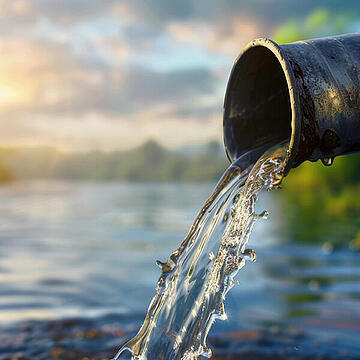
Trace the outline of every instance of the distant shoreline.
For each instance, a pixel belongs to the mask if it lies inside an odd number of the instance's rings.
[[[202,149],[194,152],[174,151],[168,149],[153,141],[149,141],[138,147],[125,151],[115,151],[109,152],[97,151],[66,153],[53,148],[44,147],[34,148],[0,148],[0,182],[7,182],[15,180],[42,179],[108,181],[151,182],[209,182],[218,180],[228,165],[228,161],[220,144],[214,141],[209,143]]]

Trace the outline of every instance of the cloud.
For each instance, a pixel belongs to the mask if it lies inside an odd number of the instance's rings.
[[[150,69],[130,66],[103,72],[101,79],[98,83],[90,84],[82,82],[77,84],[77,92],[78,96],[72,104],[71,112],[100,112],[124,115],[130,115],[135,114],[146,109],[167,109],[175,106],[178,107],[188,105],[207,94],[212,93],[213,85],[212,73],[205,69],[192,69],[180,71],[164,72],[157,72]],[[64,105],[60,103],[56,105],[55,111],[60,112]]]
[[[175,22],[169,23],[168,28],[169,33],[175,41],[192,44],[198,46],[204,47],[215,53],[221,53],[233,55],[240,51],[242,47],[248,43],[252,39],[260,35],[260,30],[256,23],[247,19],[235,18],[237,19],[231,19],[229,23],[225,24],[219,24],[216,28],[207,23],[190,21],[186,22]]]
[[[0,0],[0,17],[3,18],[20,20],[45,18],[62,24],[72,24],[97,19],[108,16],[114,16],[122,23],[137,21],[150,27],[165,27],[172,22],[186,22],[191,21],[210,24],[214,27],[232,22],[237,18],[243,19],[248,18],[262,25],[264,29],[269,29],[277,26],[290,17],[301,18],[311,11],[315,6],[313,0],[252,0],[162,0],[64,0],[60,1],[46,0]],[[356,12],[360,10],[360,3],[356,0],[317,0],[316,7],[325,7],[333,11],[349,11]]]
[[[0,106],[0,139],[2,144],[33,145],[51,145],[66,149],[86,150],[90,148],[109,150],[137,145],[148,139],[153,138],[170,147],[221,137],[221,104],[216,108],[217,98],[213,96],[215,76],[209,69],[201,68],[162,72],[129,64],[114,66],[97,65],[91,66],[92,62],[84,63],[67,45],[26,39],[20,40],[14,36],[2,37],[0,39],[0,50],[4,55],[0,60],[0,92],[2,99]]]
[[[47,142],[63,146],[86,147],[96,146],[107,147],[115,146],[121,137],[121,145],[135,143],[152,136],[169,145],[221,136],[221,109],[227,76],[236,55],[248,41],[258,36],[271,35],[276,28],[290,17],[301,18],[314,8],[314,1],[275,0],[78,0],[0,0],[0,141]],[[360,2],[347,0],[318,0],[315,6],[324,6],[334,11],[360,11]]]
[[[7,48],[7,53],[0,62],[0,76],[3,80],[0,84],[0,93],[3,97],[0,107],[0,115],[14,117],[25,113],[53,115],[69,115],[80,116],[87,113],[100,112],[122,115],[128,115],[133,114],[145,108],[150,109],[154,108],[174,106],[178,107],[187,106],[203,96],[212,93],[214,89],[214,77],[211,71],[205,68],[197,68],[178,71],[159,72],[137,65],[122,65],[110,67],[88,66],[84,67],[81,61],[61,46],[57,47],[42,43],[19,42],[12,39],[1,38],[0,43],[0,50]]]
[[[33,8],[32,3],[26,0],[0,0],[0,19],[5,20],[27,21],[32,20],[36,17],[34,6]]]

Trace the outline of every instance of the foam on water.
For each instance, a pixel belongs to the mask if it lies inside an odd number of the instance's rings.
[[[166,262],[157,261],[163,272],[158,280],[157,291],[150,305],[143,324],[137,335],[121,348],[115,359],[119,359],[126,354],[126,350],[130,351],[133,360],[178,359],[186,360],[197,359],[200,355],[211,358],[211,351],[206,342],[207,336],[215,319],[226,319],[226,315],[224,303],[226,295],[233,285],[234,276],[245,264],[246,260],[256,261],[255,251],[246,248],[253,226],[258,218],[267,218],[268,214],[266,211],[256,215],[255,206],[259,191],[264,188],[271,189],[279,186],[283,176],[282,165],[285,158],[288,143],[283,143],[266,152],[255,164],[239,160],[233,163],[225,172],[212,194],[198,214],[188,234],[178,249],[174,251]]]

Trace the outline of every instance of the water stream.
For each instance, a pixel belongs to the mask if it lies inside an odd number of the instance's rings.
[[[256,161],[257,156],[252,153],[243,155],[226,170],[212,194],[201,209],[187,235],[177,250],[172,253],[166,262],[156,261],[162,270],[157,286],[157,292],[150,305],[143,324],[137,335],[121,348],[115,359],[125,358],[130,353],[133,360],[177,359],[182,360],[198,359],[200,356],[211,357],[211,350],[207,345],[206,338],[215,319],[227,319],[224,302],[227,293],[233,287],[235,274],[245,265],[247,260],[256,261],[256,252],[247,247],[250,234],[257,219],[267,217],[268,213],[264,211],[258,215],[254,210],[259,191],[265,188],[269,190],[279,185],[283,176],[282,167],[288,148],[288,142],[284,142],[268,150]]]

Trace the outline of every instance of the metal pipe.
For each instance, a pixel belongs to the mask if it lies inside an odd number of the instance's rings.
[[[297,166],[306,160],[316,161],[320,159],[327,165],[332,164],[332,159],[336,156],[360,151],[360,33],[295,42],[289,44],[279,45],[269,39],[263,38],[254,40],[248,44],[235,62],[228,83],[225,97],[223,122],[225,147],[229,160],[233,161],[248,151],[256,149],[267,144],[271,146],[290,138],[287,158],[284,162],[284,174],[288,173],[290,169]]]

